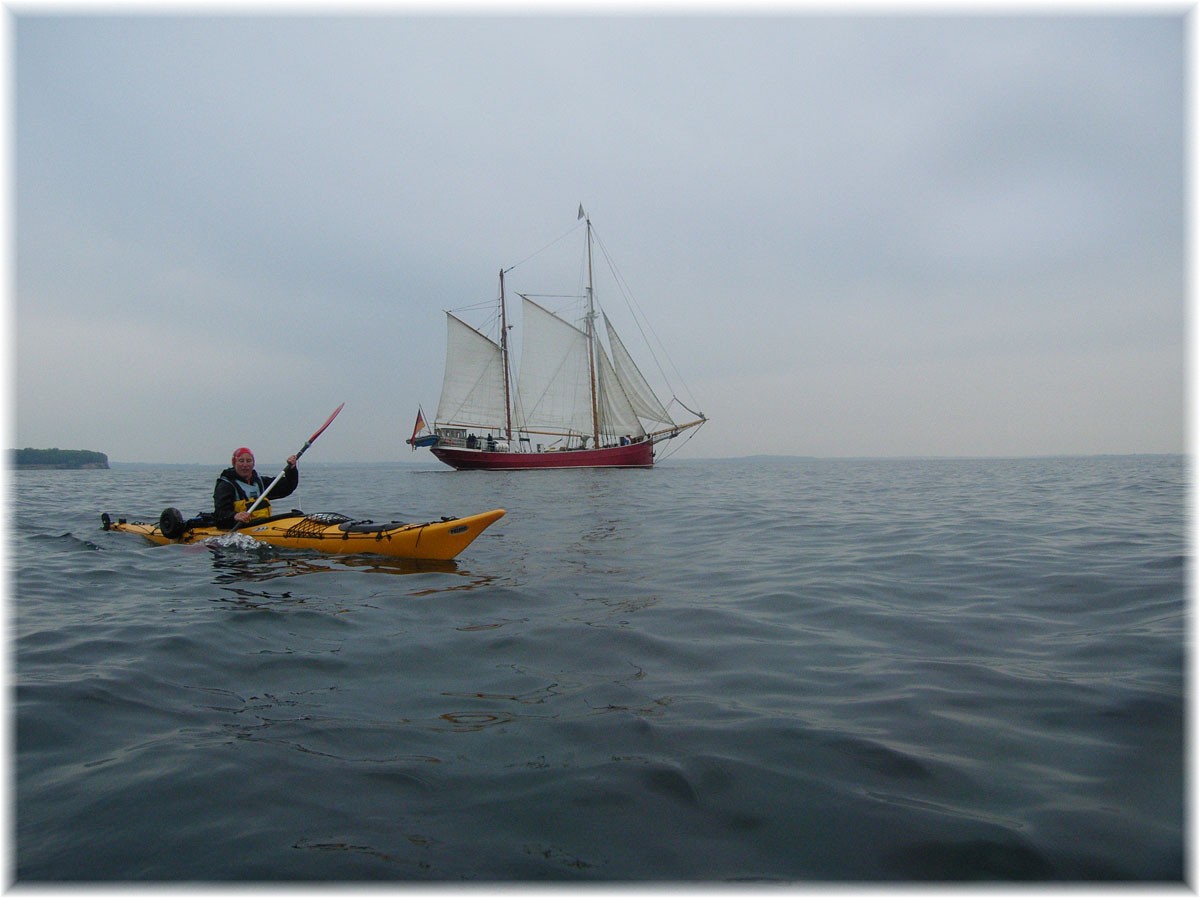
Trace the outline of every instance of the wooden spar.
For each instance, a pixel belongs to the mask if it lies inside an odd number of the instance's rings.
[[[646,433],[646,438],[657,443],[668,436],[673,436],[681,432],[706,423],[707,418],[702,416],[698,419],[687,423]]]
[[[595,363],[595,325],[591,228],[589,215],[586,220],[588,277],[587,300],[587,327],[590,395],[593,426],[593,446],[598,449],[601,445],[600,440]]]
[[[512,438],[512,430],[508,341],[508,329],[506,317],[506,305],[504,285],[504,269],[502,268],[499,273],[500,287],[501,321],[501,349],[504,385],[506,439],[511,442]]]

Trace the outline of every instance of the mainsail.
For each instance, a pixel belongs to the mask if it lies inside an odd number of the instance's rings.
[[[521,428],[547,434],[571,435],[592,434],[592,421],[588,361],[589,343],[588,334],[523,296],[523,329],[521,361],[516,393],[520,412],[524,417]]]
[[[676,426],[627,351],[608,318],[604,315],[612,357],[598,341],[591,343],[587,333],[524,296],[524,334],[517,393],[523,419],[521,429],[546,434],[590,436],[600,445],[647,434],[642,419],[670,428]],[[593,352],[596,371],[596,414],[594,420],[588,360],[589,352]]]

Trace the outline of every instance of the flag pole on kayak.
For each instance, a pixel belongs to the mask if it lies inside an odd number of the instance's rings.
[[[329,426],[344,407],[346,402],[342,402],[332,413],[324,423],[313,433],[296,454],[297,461]],[[286,473],[287,467],[285,463],[285,467],[279,476],[274,479],[248,509],[248,513],[252,513],[271,491],[275,484],[279,483]],[[241,522],[237,522],[229,533],[236,531]]]

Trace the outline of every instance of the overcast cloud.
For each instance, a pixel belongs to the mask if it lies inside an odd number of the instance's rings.
[[[497,273],[569,229],[582,202],[668,352],[686,393],[711,419],[678,457],[784,454],[854,456],[1181,452],[1184,447],[1185,10],[1157,15],[714,15],[599,17],[524,15],[215,16],[51,14],[17,10],[14,18],[15,282],[14,446],[98,449],[117,461],[224,463],[234,445],[252,445],[267,470],[282,462],[343,399],[347,408],[308,458],[324,461],[412,460],[406,439],[419,402],[431,414],[441,387],[445,310],[495,297]]]

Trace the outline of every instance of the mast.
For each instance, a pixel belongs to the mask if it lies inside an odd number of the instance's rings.
[[[595,363],[595,322],[592,259],[592,245],[590,215],[586,219],[588,276],[587,299],[587,331],[588,347],[589,381],[593,429],[593,448],[600,448],[599,418],[598,412]]]
[[[504,277],[505,271],[502,267],[499,273],[500,289],[501,332],[500,339],[504,387],[505,417],[505,425],[506,439],[511,443],[512,435],[510,385],[508,342],[508,329],[506,317],[506,306],[504,286]]]

